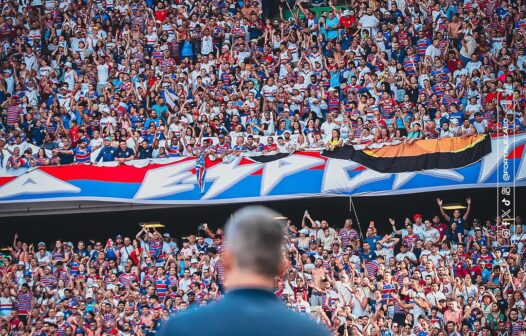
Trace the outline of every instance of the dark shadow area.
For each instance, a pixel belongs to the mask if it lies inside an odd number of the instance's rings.
[[[148,210],[133,210],[129,211],[59,215],[15,217],[0,218],[3,233],[0,237],[0,247],[4,247],[12,242],[13,235],[17,232],[23,241],[52,243],[56,238],[68,241],[89,240],[103,240],[118,234],[134,236],[139,229],[139,222],[159,222],[167,226],[162,231],[179,237],[196,232],[200,223],[206,222],[213,228],[224,225],[231,213],[243,206],[243,204],[227,204]],[[496,214],[496,189],[453,190],[405,195],[366,197],[353,197],[353,202],[362,229],[366,228],[370,220],[375,220],[377,229],[391,230],[387,223],[389,217],[395,218],[399,226],[406,217],[411,217],[416,213],[422,213],[425,218],[439,213],[435,198],[440,197],[447,203],[465,203],[466,197],[471,196],[473,206],[471,218],[477,217],[481,219],[494,218]],[[355,213],[350,211],[350,201],[348,197],[330,198],[304,199],[275,201],[258,203],[273,208],[299,225],[304,212],[307,208],[314,219],[326,219],[334,226],[342,225],[345,218],[351,217],[357,223]],[[526,187],[516,188],[516,214],[525,216],[525,196]]]

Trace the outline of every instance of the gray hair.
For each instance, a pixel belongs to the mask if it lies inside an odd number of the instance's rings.
[[[225,230],[225,246],[232,250],[238,267],[244,270],[271,277],[278,275],[282,256],[282,249],[284,241],[286,224],[281,215],[274,211],[262,206],[249,206],[243,208],[235,213],[227,223]]]

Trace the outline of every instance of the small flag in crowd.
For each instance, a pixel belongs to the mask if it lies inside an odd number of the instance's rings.
[[[196,173],[197,183],[200,189],[201,193],[201,195],[204,194],[205,190],[205,181],[206,171],[205,160],[204,151],[200,150],[198,154],[196,162]]]

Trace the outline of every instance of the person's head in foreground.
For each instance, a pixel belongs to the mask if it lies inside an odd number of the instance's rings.
[[[283,273],[285,265],[283,251],[286,232],[286,223],[282,216],[270,209],[259,206],[250,206],[242,209],[235,213],[227,223],[225,229],[225,248],[222,254],[222,260],[225,271],[226,288],[230,290],[241,287],[260,287],[273,288],[273,278]]]
[[[191,310],[170,319],[161,330],[160,336],[177,335],[194,335],[197,331],[200,336],[211,335],[289,335],[316,336],[329,335],[328,331],[313,321],[289,309],[273,293],[273,281],[276,276],[281,276],[285,269],[284,255],[285,245],[286,223],[278,213],[261,206],[248,206],[235,213],[226,224],[225,233],[225,244],[221,262],[224,269],[227,292],[223,299],[207,307]]]

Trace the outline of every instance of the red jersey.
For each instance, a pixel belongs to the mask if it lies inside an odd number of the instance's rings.
[[[341,16],[339,22],[341,27],[346,28],[353,26],[356,21],[356,18],[352,16]]]
[[[154,14],[156,20],[161,21],[159,22],[164,22],[166,19],[168,11],[165,9],[161,9],[163,10],[156,10]]]
[[[482,270],[479,265],[474,265],[468,268],[467,269],[467,270],[469,274],[472,278],[476,278],[479,275],[481,275]]]
[[[277,149],[277,145],[275,144],[271,144],[273,145],[265,145],[264,147],[264,151],[276,151]]]
[[[454,265],[455,275],[457,277],[459,277],[464,278],[467,274],[468,276],[468,271],[464,262],[460,261]]]

